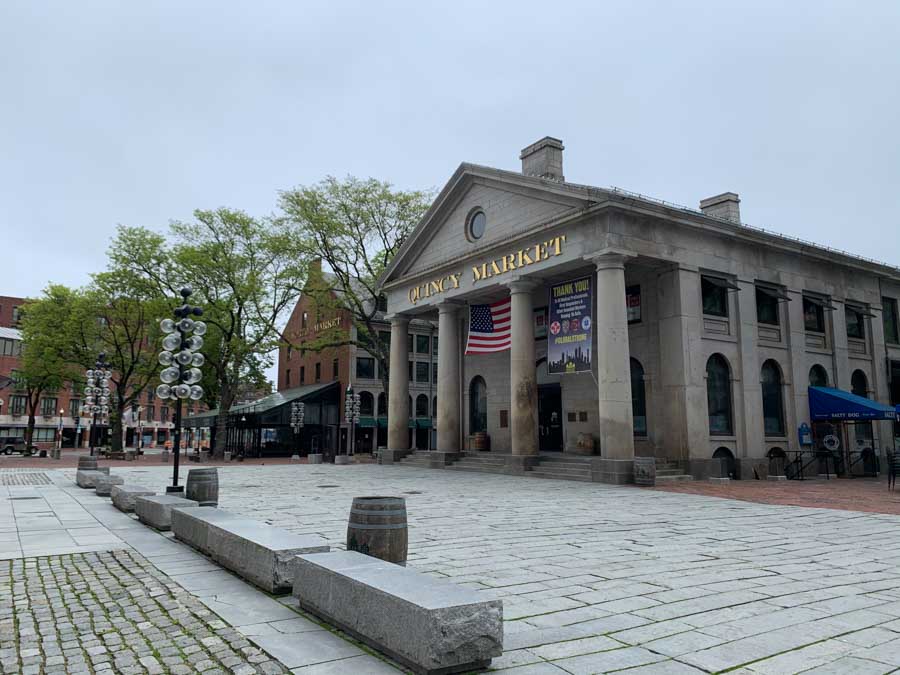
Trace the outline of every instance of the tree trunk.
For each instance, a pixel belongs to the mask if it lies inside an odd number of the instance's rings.
[[[25,448],[26,452],[29,452],[32,446],[32,442],[36,420],[33,408],[29,413],[25,434]]]
[[[114,414],[110,416],[111,435],[110,440],[110,444],[112,452],[121,452],[123,444],[122,441],[122,409],[121,404],[119,404]]]

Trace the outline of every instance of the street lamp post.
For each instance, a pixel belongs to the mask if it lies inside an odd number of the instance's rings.
[[[360,395],[353,392],[352,386],[348,386],[345,395],[345,418],[349,426],[348,437],[347,454],[350,455],[354,454],[354,444],[355,428],[359,421],[360,405]]]
[[[191,316],[202,316],[202,308],[190,306],[187,301],[192,293],[190,288],[181,288],[182,305],[174,310],[175,320],[167,318],[160,321],[160,327],[165,336],[162,342],[163,350],[159,355],[158,362],[165,367],[160,374],[161,383],[155,391],[159,399],[175,399],[175,435],[173,447],[174,459],[172,485],[166,488],[167,493],[183,492],[183,486],[178,486],[179,474],[179,461],[182,420],[182,401],[189,398],[196,401],[203,397],[203,389],[197,383],[203,378],[199,367],[203,365],[205,359],[198,351],[203,345],[202,337],[208,328],[204,322],[192,319]]]
[[[101,352],[98,356],[94,369],[88,369],[85,374],[86,378],[86,385],[84,389],[85,398],[82,413],[91,415],[91,428],[89,438],[90,454],[95,455],[96,435],[98,415],[107,415],[109,411],[109,398],[110,392],[108,381],[112,374],[108,367],[105,353]]]

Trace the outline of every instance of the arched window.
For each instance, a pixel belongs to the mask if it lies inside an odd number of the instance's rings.
[[[436,395],[433,399],[432,413],[432,417],[437,418],[438,414],[437,409],[438,411],[437,404],[437,399]]]
[[[709,429],[711,435],[733,435],[733,420],[730,370],[727,360],[721,354],[714,354],[709,359],[706,366]]]
[[[428,396],[424,394],[417,395],[416,402],[415,415],[418,419],[418,417],[429,417],[429,401]]]
[[[816,364],[809,371],[809,386],[828,387],[828,375],[826,370],[820,365]]]
[[[630,365],[631,386],[632,394],[633,430],[635,436],[647,436],[646,402],[646,396],[644,378],[644,370],[638,359],[630,358]]]
[[[766,436],[785,436],[785,429],[783,399],[783,387],[781,371],[777,363],[773,360],[768,360],[762,365],[761,380],[764,426],[764,432]]]
[[[734,456],[730,449],[725,447],[719,447],[713,454],[713,459],[718,459],[722,464],[721,473],[720,477],[735,478],[736,476],[736,464]]]
[[[374,396],[369,392],[364,391],[360,393],[360,415],[363,416],[370,417],[374,415]]]
[[[381,392],[378,396],[377,403],[377,412],[378,416],[387,416],[388,412],[387,399],[385,392]]]
[[[855,370],[851,377],[851,390],[853,394],[866,398],[868,397],[868,386],[866,374],[861,370]]]
[[[470,424],[470,433],[483,432],[487,432],[487,398],[486,385],[484,380],[481,376],[477,376],[471,381],[469,390]]]

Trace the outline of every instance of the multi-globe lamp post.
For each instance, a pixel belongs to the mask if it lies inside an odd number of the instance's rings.
[[[361,399],[360,394],[354,393],[352,387],[348,386],[345,395],[345,418],[349,427],[348,432],[348,442],[347,446],[348,450],[347,455],[354,455],[355,431],[360,419]]]
[[[205,359],[199,351],[203,344],[203,336],[207,330],[206,323],[192,318],[202,316],[202,308],[189,305],[188,300],[192,292],[190,288],[183,288],[180,292],[183,304],[174,310],[175,320],[168,318],[161,320],[160,327],[165,336],[162,342],[163,349],[158,358],[159,362],[164,368],[160,374],[161,383],[156,390],[156,396],[161,399],[172,399],[176,400],[174,421],[175,433],[173,448],[174,457],[172,485],[165,489],[170,493],[183,491],[183,486],[178,486],[179,474],[179,464],[182,418],[182,403],[185,399],[200,400],[204,394],[202,387],[198,384],[202,377],[201,367]]]
[[[83,416],[91,415],[91,426],[89,439],[90,453],[93,456],[97,439],[97,429],[98,415],[106,416],[109,412],[110,391],[108,381],[112,374],[108,367],[105,353],[100,352],[93,369],[89,369],[85,372],[86,380],[84,391],[84,404],[81,410]]]
[[[304,425],[305,413],[305,403],[296,401],[291,404],[291,426],[293,429],[295,437],[295,444],[296,446],[294,454],[299,457],[299,452],[302,441],[302,437],[299,435]]]

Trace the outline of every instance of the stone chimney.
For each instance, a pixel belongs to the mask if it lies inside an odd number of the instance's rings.
[[[564,182],[562,155],[564,148],[561,140],[547,136],[522,150],[520,156],[522,163],[522,173],[527,176],[534,176],[559,182]]]
[[[716,196],[701,200],[700,205],[700,209],[704,214],[712,216],[726,219],[739,224],[741,223],[739,206],[740,200],[738,193],[727,192]]]

